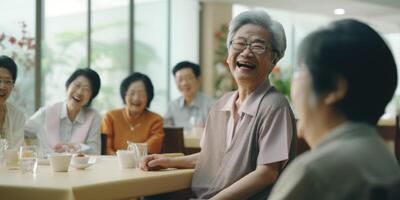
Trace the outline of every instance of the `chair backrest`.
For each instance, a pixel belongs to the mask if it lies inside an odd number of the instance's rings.
[[[163,142],[162,151],[160,152],[165,153],[184,153],[185,149],[184,147],[184,143],[183,128],[181,127],[164,127],[164,131],[165,135]]]
[[[395,155],[398,161],[400,160],[400,116],[398,115],[396,115],[396,133],[394,141],[395,149]]]
[[[367,189],[367,198],[364,199],[371,200],[399,200],[400,198],[400,177],[396,177],[398,178],[383,183],[375,184],[371,186]]]
[[[107,155],[107,134],[103,133],[101,133],[101,155]]]
[[[309,150],[310,150],[310,146],[307,143],[303,138],[299,138],[297,135],[296,138],[297,136],[296,157],[305,152]]]
[[[298,138],[297,133],[297,132],[294,135],[297,138],[296,143],[296,157],[305,152],[311,149],[310,148],[310,147],[305,140],[305,139],[299,137]],[[297,129],[297,125],[298,119],[296,119],[296,131],[297,131],[298,131]]]

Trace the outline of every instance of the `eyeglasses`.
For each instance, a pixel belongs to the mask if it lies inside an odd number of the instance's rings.
[[[75,89],[82,89],[82,91],[86,93],[90,93],[91,91],[91,87],[86,85],[84,85],[80,82],[73,82],[72,85]]]
[[[270,47],[263,42],[259,41],[249,42],[247,40],[243,39],[234,39],[230,41],[230,47],[232,47],[232,49],[238,52],[240,52],[244,50],[248,47],[253,53],[258,54],[262,54]]]
[[[8,87],[10,87],[14,85],[14,81],[9,79],[3,80],[4,79],[0,79],[0,84],[2,84]]]
[[[126,93],[126,96],[131,97],[137,96],[138,98],[143,99],[147,97],[147,93],[144,91],[130,91]]]
[[[184,81],[191,82],[195,80],[196,78],[193,76],[182,76],[180,77],[176,77],[176,81],[180,82]]]

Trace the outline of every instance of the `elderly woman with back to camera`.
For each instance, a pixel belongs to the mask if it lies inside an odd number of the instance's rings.
[[[299,48],[298,67],[295,73],[292,88],[292,97],[293,103],[299,114],[298,129],[298,135],[306,140],[312,150],[302,154],[290,164],[279,179],[272,192],[270,199],[274,200],[281,199],[292,200],[325,199],[339,200],[350,199],[370,199],[364,196],[369,185],[380,182],[389,181],[395,178],[400,178],[400,169],[394,155],[390,153],[376,129],[377,122],[385,110],[386,105],[392,98],[397,85],[397,74],[395,62],[392,53],[379,34],[367,25],[356,20],[347,19],[334,22],[325,27],[310,34],[302,42]]]
[[[25,122],[25,117],[24,113],[15,106],[7,101],[13,90],[17,77],[17,66],[13,59],[7,56],[2,55],[0,58],[0,138],[5,139],[8,148],[17,148],[24,143],[24,134],[23,130]]]
[[[66,100],[42,107],[28,119],[25,125],[25,136],[29,138],[36,138],[41,148],[47,149],[47,151],[62,152],[75,152],[79,151],[84,153],[93,154],[100,154],[100,129],[101,117],[99,113],[93,109],[89,107],[99,91],[101,84],[99,75],[92,69],[87,68],[75,70],[65,83],[67,94]]]
[[[196,168],[192,181],[192,189],[198,199],[265,199],[271,187],[286,164],[294,157],[296,128],[294,116],[285,97],[274,89],[270,84],[267,77],[280,58],[284,55],[286,44],[285,34],[282,26],[279,22],[272,20],[266,12],[260,10],[243,12],[232,20],[229,27],[229,33],[227,41],[228,53],[227,64],[238,86],[238,90],[227,94],[220,98],[211,110],[206,124],[200,153],[178,158],[164,158],[156,156],[148,156],[141,164],[142,170],[149,170],[172,167],[179,168]]]
[[[146,143],[148,148],[148,153],[160,153],[164,136],[163,124],[163,120],[161,116],[148,110],[153,99],[154,93],[153,85],[149,77],[144,74],[136,72],[128,76],[121,82],[120,89],[120,95],[126,107],[107,112],[102,122],[102,133],[107,134],[107,153],[112,155],[115,154],[118,149],[127,149],[127,141],[138,143]]]

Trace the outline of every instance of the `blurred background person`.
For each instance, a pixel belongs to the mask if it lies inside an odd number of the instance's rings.
[[[37,138],[40,148],[45,148],[57,152],[74,152],[79,151],[90,154],[100,154],[100,129],[101,117],[97,111],[89,107],[91,103],[98,93],[101,85],[100,77],[93,69],[86,68],[84,69],[78,69],[70,76],[66,82],[67,95],[66,100],[47,106],[41,108],[28,119],[25,125],[25,136],[29,138]]]
[[[172,71],[175,78],[176,85],[182,96],[176,99],[169,104],[166,114],[164,116],[164,125],[167,126],[183,127],[187,130],[191,130],[195,126],[204,127],[208,114],[215,101],[213,98],[207,96],[199,90],[200,84],[200,79],[201,71],[200,66],[194,63],[188,61],[184,61],[175,65]]]
[[[125,107],[109,111],[105,115],[103,119],[101,129],[103,133],[107,134],[107,153],[112,155],[115,154],[118,149],[127,149],[127,141],[138,143],[147,143],[149,154],[160,153],[164,136],[163,125],[163,120],[161,116],[148,110],[153,99],[154,93],[153,85],[149,77],[144,74],[136,72],[130,75],[123,80],[120,86],[120,94]]]
[[[24,113],[15,106],[7,101],[13,90],[17,77],[17,66],[15,62],[9,56],[2,55],[0,58],[0,138],[6,140],[8,148],[17,148],[23,144],[24,138],[24,131],[25,117]]]
[[[333,199],[337,200],[348,199],[369,199],[363,196],[368,185],[382,181],[389,181],[400,177],[400,168],[394,156],[388,149],[376,129],[377,122],[385,111],[385,107],[392,98],[397,85],[397,73],[396,66],[392,53],[381,37],[371,27],[361,22],[349,19],[334,22],[325,27],[310,34],[302,42],[299,48],[298,67],[294,74],[291,97],[299,115],[298,128],[298,136],[303,138],[311,146],[311,151],[304,153],[294,160],[283,173],[275,186],[269,199],[275,200],[287,199],[305,200],[312,199]]]

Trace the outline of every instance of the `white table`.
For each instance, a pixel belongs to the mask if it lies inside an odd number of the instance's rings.
[[[18,170],[10,170],[4,167],[0,168],[0,199],[9,200],[27,199],[36,200],[52,199],[57,200],[76,200],[83,199],[87,200],[94,199],[124,199],[176,191],[190,187],[191,179],[194,171],[193,169],[171,170],[152,172],[145,172],[138,169],[120,169],[115,156],[102,156],[97,159],[97,163],[90,167],[84,170],[78,170],[70,167],[69,172],[52,172],[50,165],[38,166],[38,171],[36,176],[29,174],[23,174]]]

